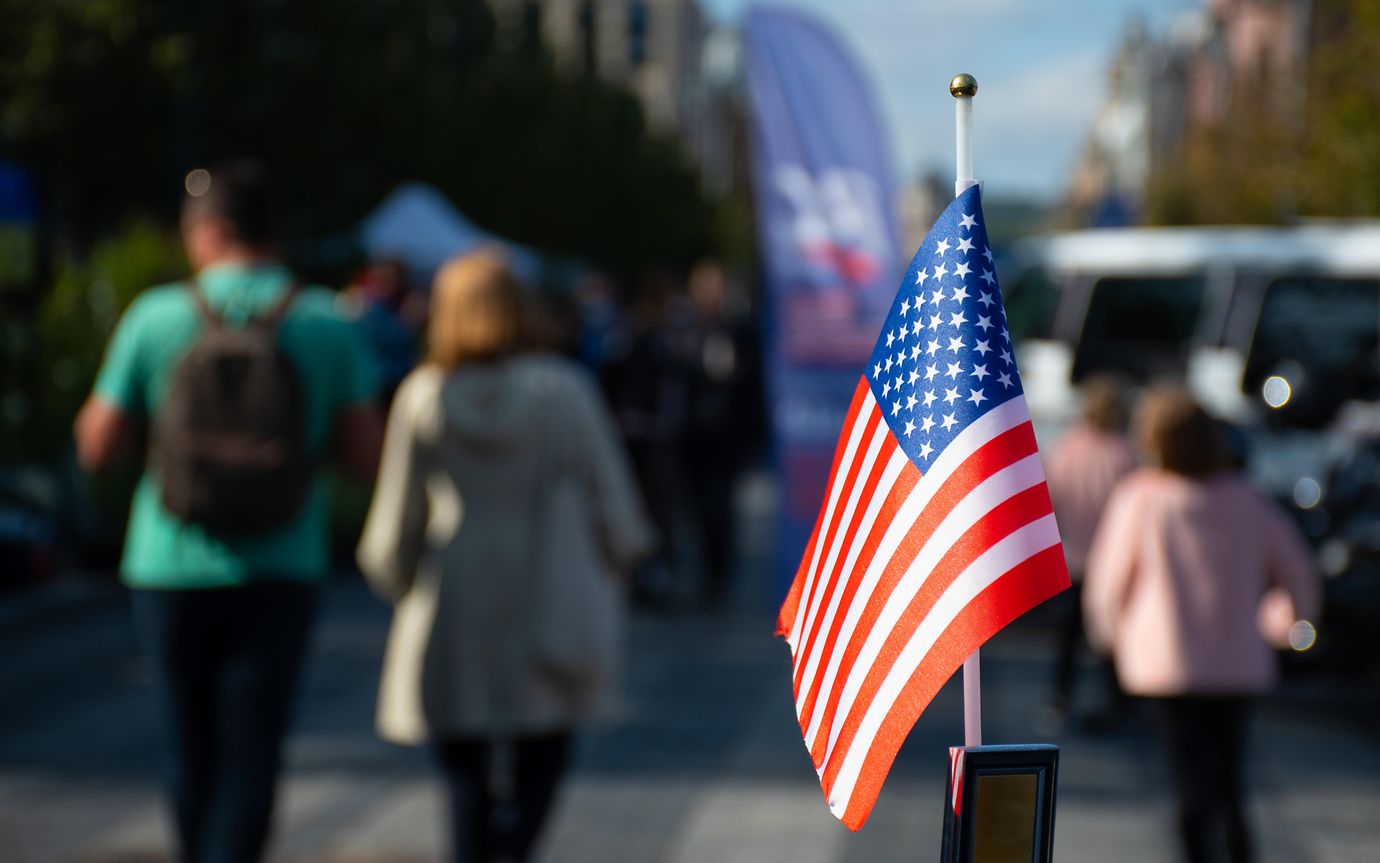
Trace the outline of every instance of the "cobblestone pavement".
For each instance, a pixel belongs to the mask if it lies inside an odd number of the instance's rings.
[[[731,614],[639,616],[633,626],[628,714],[618,724],[588,733],[545,843],[544,863],[734,863],[881,863],[936,857],[947,747],[961,736],[961,693],[956,681],[942,692],[904,747],[870,823],[852,835],[828,815],[792,718],[786,648],[773,638],[766,603],[746,601]],[[64,586],[22,600],[0,599],[0,855],[4,863],[140,863],[172,859],[157,785],[158,733],[148,684],[135,651],[126,605],[119,591]],[[330,587],[291,751],[273,854],[277,863],[417,863],[441,859],[442,840],[436,784],[425,752],[390,747],[373,737],[370,718],[388,612],[358,585],[344,580]],[[1266,861],[1380,861],[1380,733],[1374,696],[1296,680],[1259,709],[1253,730],[1253,816]],[[1063,746],[1055,851],[1060,861],[1172,861],[1166,778],[1151,737],[1135,724],[1112,734],[1055,738]],[[983,653],[987,742],[1032,742],[1049,673],[1049,637],[1037,618],[1000,635]]]

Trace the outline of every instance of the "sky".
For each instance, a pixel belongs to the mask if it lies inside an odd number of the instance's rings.
[[[990,196],[1057,199],[1062,193],[1094,119],[1105,98],[1107,74],[1129,20],[1138,14],[1154,32],[1162,32],[1176,17],[1203,5],[1202,0],[776,0],[771,4],[810,11],[835,27],[874,84],[888,129],[898,181],[908,182],[930,169],[952,176],[954,158],[953,105],[946,88],[952,75],[965,71],[978,79],[979,93],[974,102],[974,167]],[[699,0],[703,9],[717,22],[736,23],[755,0]]]

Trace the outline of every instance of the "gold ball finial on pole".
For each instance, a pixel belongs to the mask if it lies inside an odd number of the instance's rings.
[[[966,73],[962,73],[952,77],[949,87],[951,95],[955,98],[971,98],[975,96],[978,90],[978,85],[976,79],[972,76]]]

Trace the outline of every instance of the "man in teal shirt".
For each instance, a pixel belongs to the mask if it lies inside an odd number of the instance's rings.
[[[281,749],[319,584],[329,573],[328,493],[319,469],[296,517],[280,526],[254,535],[219,536],[178,518],[163,506],[160,477],[146,469],[135,491],[121,567],[122,580],[133,589],[136,620],[166,702],[173,765],[172,794],[183,858],[190,863],[251,863],[260,859],[267,840]],[[145,291],[126,311],[113,336],[92,393],[75,423],[78,460],[90,471],[139,455],[134,445],[163,409],[175,371],[203,327],[191,290],[199,290],[225,325],[240,326],[278,304],[294,281],[276,258],[281,207],[257,167],[241,163],[211,172],[209,186],[184,201],[182,231],[194,281]],[[382,425],[375,409],[377,379],[369,353],[350,323],[336,313],[333,295],[322,288],[297,292],[277,330],[277,343],[300,380],[307,447],[316,466],[330,463],[358,480],[373,482]]]

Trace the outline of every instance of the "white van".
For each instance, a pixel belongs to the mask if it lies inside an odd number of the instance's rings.
[[[1315,433],[1343,419],[1352,426],[1373,424],[1380,383],[1380,222],[1337,221],[1282,228],[1211,227],[1086,230],[1030,239],[1016,246],[1003,272],[1003,291],[1026,394],[1038,427],[1050,438],[1077,411],[1076,385],[1090,374],[1109,371],[1142,382],[1170,377],[1184,381],[1207,407],[1236,425],[1255,429],[1260,452],[1250,460],[1253,474],[1281,494],[1305,476],[1320,477],[1338,437]],[[1271,395],[1274,408],[1263,397],[1264,383],[1273,376]]]

